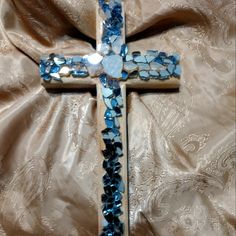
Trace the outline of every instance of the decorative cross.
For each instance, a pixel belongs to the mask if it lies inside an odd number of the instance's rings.
[[[99,215],[99,233],[103,236],[113,236],[128,235],[129,218],[128,213],[127,148],[126,92],[126,88],[151,89],[175,89],[179,87],[179,78],[181,73],[181,69],[179,63],[180,58],[178,54],[171,55],[153,50],[148,50],[144,56],[138,51],[128,55],[128,48],[125,42],[124,11],[122,10],[124,5],[121,0],[99,0],[97,12],[97,52],[90,55],[66,57],[62,55],[52,54],[41,59],[40,64],[40,72],[42,79],[42,84],[47,88],[92,88],[96,87],[97,91],[98,129],[99,133],[98,138],[103,156],[103,164],[100,168],[101,177],[103,174],[103,180],[99,188],[99,196],[101,204]]]

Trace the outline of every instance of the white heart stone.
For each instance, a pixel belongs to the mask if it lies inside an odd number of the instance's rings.
[[[103,58],[104,57],[99,54],[99,53],[95,53],[87,56],[84,56],[85,62],[85,64],[91,77],[96,77],[102,73],[102,67],[101,62]]]
[[[122,76],[123,60],[121,56],[117,55],[110,55],[112,56],[107,56],[103,59],[102,63],[104,70],[104,72],[108,75],[113,78],[121,78]]]

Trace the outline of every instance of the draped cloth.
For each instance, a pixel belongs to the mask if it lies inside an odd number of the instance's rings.
[[[126,14],[127,41],[130,51],[153,49],[181,53],[183,73],[179,92],[143,91],[145,92],[129,91],[128,96],[129,181],[130,221],[131,236],[234,236],[236,231],[235,210],[235,138],[234,134],[235,102],[235,1],[231,0],[125,0]],[[0,0],[0,236],[41,236],[45,235],[60,236],[92,236],[98,234],[98,204],[100,199],[97,193],[98,183],[101,179],[96,168],[102,163],[96,136],[96,94],[88,90],[48,92],[40,83],[38,64],[41,55],[56,52],[66,55],[85,54],[94,52],[96,34],[95,21],[95,0]]]

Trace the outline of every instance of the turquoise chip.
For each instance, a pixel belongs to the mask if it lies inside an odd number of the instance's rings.
[[[166,70],[162,70],[161,69],[160,74],[161,79],[165,80],[163,79],[168,79],[168,78],[170,75],[168,71]]]
[[[141,71],[140,70],[139,75],[142,80],[149,80],[150,78],[149,77],[149,73],[146,71]]]
[[[125,80],[123,81],[127,80],[129,75],[128,72],[124,71],[122,71],[122,80]]]
[[[177,65],[173,73],[173,77],[174,76],[178,78],[181,76],[181,72],[182,72],[180,65]]]

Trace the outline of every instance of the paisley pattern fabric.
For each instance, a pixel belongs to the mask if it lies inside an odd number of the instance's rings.
[[[160,49],[167,52],[177,52],[181,54],[183,71],[180,92],[130,91],[128,97],[129,168],[130,216],[131,236],[232,236],[236,234],[235,205],[235,100],[235,2],[231,0],[135,0],[125,0],[129,50]],[[41,55],[56,52],[66,55],[85,54],[94,52],[96,34],[95,15],[95,0],[35,0],[32,5],[26,0],[0,0],[0,168],[0,236],[48,235],[57,236],[92,236],[98,234],[98,204],[97,183],[101,178],[97,172],[97,166],[101,164],[98,145],[96,141],[96,97],[94,91],[73,91],[47,92],[40,84],[40,77],[38,73],[38,63]]]

